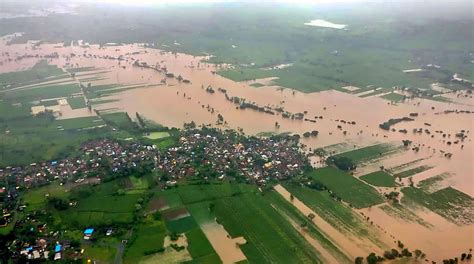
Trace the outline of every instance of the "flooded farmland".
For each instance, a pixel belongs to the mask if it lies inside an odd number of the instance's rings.
[[[16,71],[30,68],[42,59],[63,69],[91,67],[90,71],[78,73],[74,77],[76,81],[94,86],[109,84],[140,87],[101,97],[109,102],[93,105],[94,110],[116,109],[128,112],[132,117],[138,112],[147,119],[169,127],[182,127],[185,122],[193,122],[224,128],[241,129],[244,133],[255,135],[262,132],[302,134],[316,129],[319,136],[300,139],[308,150],[344,142],[351,142],[352,148],[357,148],[378,143],[392,143],[400,145],[403,140],[409,140],[419,149],[415,152],[409,147],[398,153],[358,168],[356,176],[377,170],[381,166],[392,168],[420,159],[420,164],[434,166],[431,170],[412,176],[415,184],[423,180],[442,173],[450,173],[449,181],[442,182],[442,186],[451,186],[473,197],[474,145],[472,141],[474,102],[472,98],[464,98],[458,103],[449,103],[424,99],[409,99],[402,103],[392,104],[378,97],[361,98],[352,94],[333,90],[307,94],[273,85],[271,79],[254,80],[265,85],[258,88],[250,86],[251,82],[235,82],[215,74],[222,66],[205,63],[208,58],[167,52],[147,47],[143,44],[104,46],[86,45],[67,46],[60,44],[8,44],[5,39],[1,42],[0,73]],[[380,222],[386,232],[405,242],[408,247],[421,249],[432,259],[437,259],[449,254],[456,254],[474,246],[472,225],[464,226],[455,225],[434,213],[421,210],[416,211],[417,215],[433,225],[431,229],[389,215],[378,207],[359,210],[376,222]],[[381,250],[368,242],[346,237],[321,219],[317,218],[317,225],[349,256],[353,257]],[[226,263],[244,260],[246,256],[234,245],[241,242],[225,238],[223,233],[214,230],[218,227],[203,227],[204,231],[222,259]],[[250,103],[269,109],[282,109],[290,113],[303,113],[306,118],[301,120],[286,118],[279,112],[267,113],[250,108],[242,109],[227,98],[238,97]],[[399,123],[391,127],[396,131],[380,129],[378,125],[392,118],[408,117],[412,112],[417,114],[413,121]],[[62,119],[93,115],[94,112],[62,106]],[[297,201],[296,207],[306,215],[310,212],[308,207]],[[276,190],[286,198],[290,195],[283,187],[277,185]],[[455,135],[461,132],[468,137],[460,141]],[[218,115],[222,115],[224,124],[217,124]],[[411,133],[421,128],[424,133]],[[387,245],[394,242],[384,238]],[[188,81],[177,80],[177,75]],[[36,89],[32,86],[18,89]],[[451,241],[446,244],[440,241]]]

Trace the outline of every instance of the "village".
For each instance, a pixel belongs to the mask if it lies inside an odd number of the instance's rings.
[[[302,173],[305,167],[309,164],[307,156],[300,150],[298,137],[286,135],[267,138],[247,137],[232,130],[222,131],[215,129],[204,128],[183,130],[177,136],[178,144],[162,151],[155,145],[149,145],[138,142],[120,142],[107,139],[100,139],[87,142],[82,145],[78,156],[44,162],[33,163],[26,166],[11,166],[0,169],[0,182],[4,185],[0,189],[0,198],[2,198],[2,220],[0,224],[5,227],[15,220],[15,212],[24,210],[27,206],[19,202],[20,193],[24,190],[46,185],[59,181],[61,185],[78,186],[88,184],[96,185],[104,181],[136,174],[156,173],[156,179],[160,184],[161,188],[168,188],[177,184],[180,180],[196,176],[202,180],[236,180],[255,184],[261,188],[271,181],[287,179]],[[53,252],[46,250],[46,239],[37,239],[35,248],[28,243],[23,246],[18,247],[19,253],[24,255],[31,259],[42,258]],[[61,245],[58,241],[54,251],[54,259],[61,259]],[[14,225],[22,225],[19,221]]]

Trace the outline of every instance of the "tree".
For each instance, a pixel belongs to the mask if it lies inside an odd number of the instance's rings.
[[[355,260],[355,264],[363,264],[363,257],[356,257]]]
[[[370,253],[366,258],[368,264],[376,264],[378,260],[378,259],[375,253]]]
[[[354,170],[356,167],[356,165],[350,158],[346,157],[329,157],[328,159],[328,163],[331,164],[333,164],[340,169],[346,171]]]
[[[311,213],[310,214],[309,212],[308,217],[312,222],[315,217],[315,214]]]
[[[294,198],[293,194],[290,194],[290,201],[293,201],[294,199]]]

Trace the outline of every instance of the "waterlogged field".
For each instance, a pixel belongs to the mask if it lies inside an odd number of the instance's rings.
[[[362,208],[371,206],[382,203],[384,201],[381,195],[372,187],[347,173],[332,167],[326,167],[310,171],[308,175],[314,181],[323,185],[333,192],[335,195],[356,208]]]
[[[48,225],[67,232],[59,234],[70,240],[82,240],[82,227],[97,227],[98,239],[84,246],[84,256],[102,262],[147,263],[166,262],[217,263],[223,262],[352,263],[356,256],[366,257],[371,251],[381,255],[402,240],[410,250],[418,248],[427,253],[429,261],[453,257],[471,247],[473,200],[471,196],[472,140],[453,139],[462,131],[472,131],[472,97],[463,85],[453,82],[453,74],[472,81],[473,65],[466,52],[471,46],[472,34],[469,21],[432,21],[418,16],[410,21],[394,19],[392,9],[374,12],[372,6],[327,12],[319,9],[267,8],[257,9],[238,5],[223,11],[217,7],[187,8],[164,7],[163,15],[151,16],[133,8],[116,17],[114,8],[106,11],[90,10],[84,15],[54,15],[25,21],[0,19],[0,35],[22,31],[23,35],[1,40],[0,93],[0,167],[50,161],[73,154],[85,140],[107,137],[123,140],[137,138],[163,149],[180,143],[172,131],[162,126],[181,127],[188,122],[241,130],[248,134],[264,136],[289,132],[300,135],[316,129],[318,136],[300,139],[309,151],[319,149],[324,156],[345,157],[356,164],[355,176],[332,167],[313,170],[302,177],[325,187],[323,191],[301,186],[300,182],[286,182],[278,188],[260,191],[250,184],[178,182],[178,186],[162,191],[157,175],[134,175],[93,186],[60,185],[56,183],[27,191],[22,197],[26,214],[46,208]],[[276,110],[273,115],[239,107],[226,97],[236,96],[259,105],[305,115],[303,120],[285,118]],[[393,131],[382,131],[377,125],[392,118],[400,118],[416,113],[414,122],[396,124]],[[55,208],[53,198],[70,201],[72,205],[66,210]],[[31,115],[42,105],[54,113]],[[405,97],[406,88],[420,92],[417,98]],[[397,201],[382,198],[392,191],[398,194]],[[176,77],[170,79],[161,71],[163,66]],[[115,230],[111,238],[104,235],[109,226]],[[407,148],[400,147],[403,139],[413,143]],[[225,120],[223,125],[216,124],[218,113]],[[31,39],[41,39],[47,42],[25,43]],[[303,25],[312,20],[320,26]],[[114,44],[103,45],[108,42],[127,43],[131,45]],[[326,166],[323,156],[317,166]],[[422,133],[411,133],[422,127]]]

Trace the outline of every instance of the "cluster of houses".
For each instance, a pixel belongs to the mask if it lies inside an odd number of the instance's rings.
[[[105,178],[125,176],[135,172],[150,172],[154,171],[166,176],[166,185],[175,185],[179,179],[196,176],[204,179],[213,178],[222,180],[226,178],[233,179],[238,177],[247,181],[261,186],[272,180],[286,179],[302,173],[303,169],[309,164],[307,156],[299,150],[298,137],[289,135],[266,138],[248,137],[241,135],[234,131],[221,131],[206,128],[186,130],[182,131],[179,137],[179,143],[165,150],[160,150],[154,145],[149,145],[137,142],[119,142],[108,139],[102,139],[90,141],[82,145],[79,155],[63,159],[31,164],[24,166],[11,166],[4,168],[0,168],[0,205],[2,209],[0,217],[0,224],[5,227],[13,220],[12,212],[23,209],[24,206],[16,206],[16,199],[23,188],[31,188],[47,184],[52,181],[58,180],[63,184],[97,184]],[[84,239],[91,237],[84,233]],[[27,251],[34,256],[38,254]]]
[[[284,136],[276,138],[266,138],[244,137],[232,131],[217,132],[210,130],[188,130],[183,132],[176,147],[170,148],[158,157],[156,168],[171,176],[174,180],[188,176],[199,176],[200,168],[211,168],[211,174],[218,178],[241,176],[259,185],[263,185],[271,179],[285,179],[301,173],[307,163],[307,157],[300,151],[297,138],[290,136]],[[212,175],[200,175],[204,177],[211,177]]]

